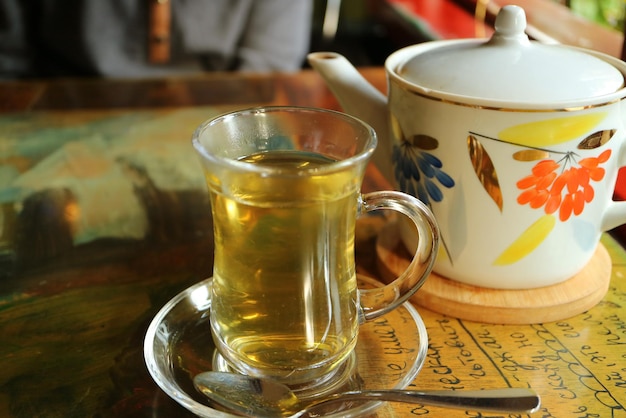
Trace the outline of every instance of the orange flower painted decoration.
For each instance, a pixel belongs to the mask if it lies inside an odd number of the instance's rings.
[[[605,169],[600,166],[610,158],[611,150],[607,149],[596,157],[589,157],[579,160],[576,167],[575,153],[567,153],[564,158],[559,161],[548,159],[541,160],[533,167],[530,174],[517,182],[517,187],[522,191],[517,198],[517,202],[522,205],[528,204],[531,208],[536,209],[543,207],[546,214],[552,214],[558,211],[559,219],[563,222],[567,221],[572,215],[576,216],[582,213],[585,205],[593,200],[595,193],[591,182],[599,182],[605,177]],[[560,173],[556,173],[559,168],[562,168]]]

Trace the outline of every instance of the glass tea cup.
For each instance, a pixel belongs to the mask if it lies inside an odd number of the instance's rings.
[[[193,135],[193,145],[200,157],[210,196],[214,229],[214,265],[212,289],[211,330],[219,353],[232,369],[240,373],[273,378],[289,385],[311,385],[330,376],[346,361],[356,344],[359,324],[377,317],[399,306],[416,292],[430,273],[439,246],[439,231],[431,211],[416,198],[400,192],[388,191],[361,194],[360,189],[367,163],[378,142],[372,128],[358,119],[342,113],[319,109],[281,106],[242,110],[219,116],[200,125]],[[419,240],[414,259],[406,272],[384,288],[358,289],[354,252],[356,218],[376,209],[389,209],[402,213],[415,224]]]

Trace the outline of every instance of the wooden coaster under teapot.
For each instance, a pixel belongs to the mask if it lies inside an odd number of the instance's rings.
[[[600,243],[597,247],[591,261],[577,274],[564,282],[539,288],[514,290],[477,287],[448,279],[432,272],[422,287],[411,299],[414,304],[449,316],[478,322],[504,324],[525,324],[551,322],[568,318],[581,313],[591,308],[601,301],[608,289],[611,276],[611,259],[606,248]],[[376,242],[376,253],[381,279],[385,282],[392,279],[405,270],[412,258],[400,239],[396,222],[390,222],[381,229]]]

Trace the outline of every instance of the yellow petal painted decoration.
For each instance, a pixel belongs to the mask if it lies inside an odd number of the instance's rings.
[[[596,112],[566,117],[562,117],[515,125],[500,132],[498,136],[501,140],[518,145],[523,146],[538,148],[546,147],[563,143],[571,140],[586,134],[590,131],[603,119],[607,116],[607,112]]]
[[[494,261],[493,265],[507,265],[515,263],[528,255],[539,246],[552,230],[556,223],[556,219],[554,215],[544,215],[536,221],[528,228]]]
[[[443,260],[447,260],[451,262],[450,256],[443,245],[440,245],[438,249],[437,258],[437,260],[441,261]]]
[[[488,153],[477,138],[473,135],[469,135],[467,139],[467,144],[469,156],[478,179],[487,193],[502,212],[503,209],[503,197],[495,167]]]
[[[391,114],[390,117],[390,125],[393,137],[397,140],[399,140],[404,141],[405,139],[404,134],[400,125],[399,121],[395,115]]]

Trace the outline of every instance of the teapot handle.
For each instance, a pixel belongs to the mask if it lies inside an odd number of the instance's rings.
[[[619,226],[626,224],[626,201],[610,201],[602,217],[601,227],[602,231],[607,231]],[[618,163],[619,167],[626,167],[626,144],[623,144],[620,150],[619,161]],[[624,168],[622,176],[623,181],[626,182],[626,168]],[[618,180],[620,180],[619,171],[618,172]]]
[[[626,224],[626,201],[614,201],[610,202],[604,214],[601,225],[602,231],[607,231],[619,226]]]

